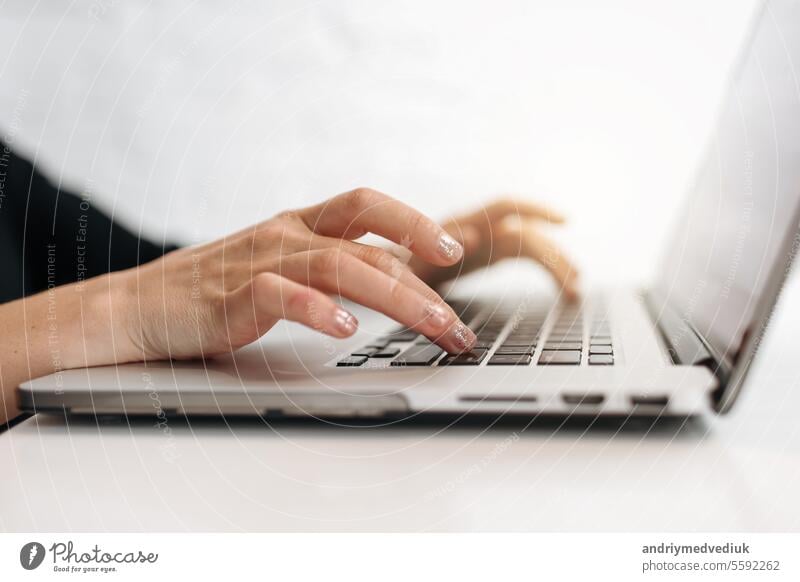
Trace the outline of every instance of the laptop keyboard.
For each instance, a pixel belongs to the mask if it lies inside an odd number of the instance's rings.
[[[401,328],[372,341],[336,362],[338,367],[475,366],[576,366],[580,365],[601,366],[613,365],[615,361],[614,346],[610,327],[605,311],[598,302],[593,302],[591,310],[584,305],[546,305],[528,306],[520,304],[511,309],[500,306],[471,301],[450,303],[453,308],[477,335],[477,343],[469,353],[447,354],[444,350],[413,330]]]

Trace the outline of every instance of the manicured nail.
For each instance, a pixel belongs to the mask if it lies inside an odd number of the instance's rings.
[[[450,317],[448,310],[442,305],[431,302],[427,302],[425,308],[426,319],[434,326],[438,328],[444,327],[448,324]]]
[[[445,259],[453,261],[459,259],[463,254],[463,249],[462,245],[447,233],[441,233],[439,240],[439,252]]]
[[[347,335],[351,335],[356,332],[358,325],[358,321],[354,316],[343,309],[337,307],[334,317],[334,324],[339,331]]]
[[[451,334],[454,344],[461,350],[468,350],[473,346],[477,339],[474,333],[464,324],[459,322],[452,329]]]

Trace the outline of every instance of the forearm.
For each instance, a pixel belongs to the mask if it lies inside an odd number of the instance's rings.
[[[122,291],[112,274],[95,278],[82,283],[55,287],[27,298],[0,305],[0,329],[3,345],[0,362],[0,422],[4,423],[19,414],[16,398],[16,388],[25,381],[71,368],[110,364],[121,360],[115,356],[129,351],[114,349],[117,344],[123,343],[127,346],[127,335],[124,325],[115,326],[115,317],[122,317],[127,314],[114,312]]]

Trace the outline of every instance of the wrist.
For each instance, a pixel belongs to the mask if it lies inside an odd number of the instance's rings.
[[[65,369],[105,365],[136,361],[136,351],[130,335],[131,305],[130,275],[127,270],[97,277],[78,283],[57,288],[56,304],[64,306],[56,311],[64,316],[64,345],[62,349],[62,364]]]

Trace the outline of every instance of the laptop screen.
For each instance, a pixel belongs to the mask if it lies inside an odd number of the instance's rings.
[[[776,0],[768,2],[753,33],[750,46],[724,103],[705,158],[698,171],[678,227],[670,243],[658,277],[657,289],[684,320],[691,322],[713,347],[731,364],[736,364],[744,340],[756,324],[758,306],[770,284],[783,275],[788,247],[796,234],[800,189],[800,0]]]

